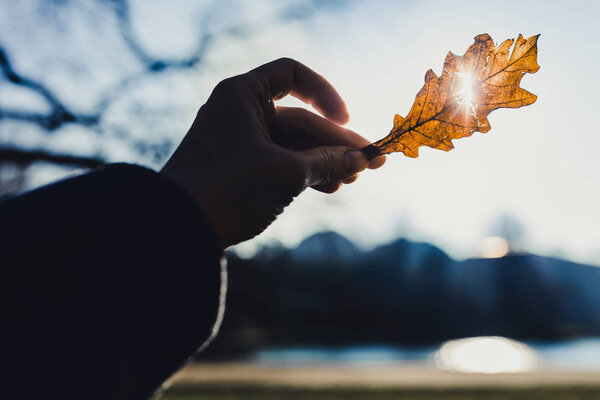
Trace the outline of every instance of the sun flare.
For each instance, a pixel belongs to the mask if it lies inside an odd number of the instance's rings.
[[[466,373],[482,373],[486,374],[505,373],[517,373],[535,370],[539,362],[537,353],[525,344],[503,337],[474,337],[449,341],[443,344],[434,356],[435,365],[440,369]]]
[[[480,252],[480,256],[484,258],[500,258],[505,256],[509,253],[510,249],[509,243],[504,237],[498,236],[491,236],[484,239],[481,245]]]
[[[461,73],[457,72],[456,74],[459,78],[459,81],[457,95],[457,103],[465,106],[466,111],[470,111],[474,117],[476,115],[476,96],[474,88],[475,82],[475,78],[473,74],[469,72],[467,73]]]

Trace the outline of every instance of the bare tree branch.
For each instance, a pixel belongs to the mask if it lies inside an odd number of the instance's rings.
[[[32,123],[50,132],[54,131],[66,124],[77,124],[100,132],[100,125],[104,116],[111,104],[130,89],[132,85],[149,76],[171,70],[184,70],[194,68],[202,63],[215,39],[223,37],[248,37],[270,27],[274,20],[288,22],[307,19],[314,15],[318,9],[325,8],[334,9],[344,4],[344,0],[322,2],[321,0],[303,1],[284,7],[274,15],[255,21],[236,24],[219,31],[211,31],[209,22],[214,17],[217,4],[223,4],[216,0],[204,14],[200,25],[203,29],[199,34],[196,47],[187,57],[172,59],[155,57],[146,50],[135,33],[133,27],[128,0],[111,0],[118,23],[120,35],[129,50],[144,67],[141,71],[124,77],[101,93],[92,113],[86,114],[75,112],[65,105],[50,89],[40,82],[25,76],[15,71],[5,50],[0,45],[0,72],[8,81],[36,92],[46,99],[51,107],[51,112],[44,114],[21,110],[9,110],[0,108],[0,120],[7,119]],[[8,157],[16,162],[31,163],[38,161],[52,162],[56,164],[92,167],[103,165],[104,161],[100,159],[65,155],[58,155],[41,150],[34,151],[4,148],[0,148],[0,162]],[[170,151],[170,144],[162,142],[157,144],[137,142],[133,147],[142,154],[152,154],[154,158],[160,157]]]
[[[198,39],[198,43],[195,49],[188,57],[176,59],[169,59],[153,57],[145,50],[136,35],[133,28],[127,0],[113,0],[116,15],[119,22],[119,28],[122,39],[141,64],[145,67],[143,71],[133,75],[125,77],[106,90],[97,104],[96,113],[100,115],[133,83],[140,80],[149,75],[163,72],[167,70],[182,70],[194,68],[203,62],[211,44],[218,38],[230,36],[235,37],[247,37],[271,26],[274,20],[285,22],[290,22],[307,19],[313,16],[324,4],[319,0],[305,1],[285,7],[273,16],[268,16],[256,21],[240,23],[224,29],[213,32],[209,30],[209,22],[213,17],[219,0],[215,0],[203,17],[202,25],[202,31]],[[334,9],[344,5],[346,0],[331,0],[326,4],[330,8]]]
[[[50,90],[40,83],[25,77],[15,72],[10,62],[9,61],[5,51],[0,46],[0,69],[8,81],[31,89],[37,92],[41,95],[54,107],[60,107],[62,105],[51,92]]]
[[[96,168],[107,164],[105,160],[94,157],[78,156],[66,154],[55,154],[42,149],[34,150],[28,150],[6,147],[0,147],[0,162],[9,162],[24,167],[40,161],[47,162],[59,165],[86,168]]]
[[[13,69],[5,50],[0,46],[0,71],[8,81],[35,91],[46,99],[51,107],[50,113],[45,115],[32,113],[24,111],[17,111],[0,109],[0,119],[9,119],[25,121],[34,123],[51,132],[66,123],[77,123],[88,127],[95,126],[100,119],[100,115],[93,115],[79,114],[70,110],[61,102],[52,93],[48,88],[39,82],[18,73]]]
[[[193,68],[203,61],[205,55],[214,37],[208,30],[208,23],[213,15],[215,2],[205,14],[201,25],[203,30],[199,37],[198,43],[195,50],[188,57],[176,59],[171,59],[159,58],[152,56],[146,51],[135,33],[133,28],[129,8],[128,0],[112,0],[119,25],[119,30],[121,37],[131,52],[144,67],[143,71],[123,78],[104,91],[99,100],[95,108],[98,115],[102,115],[114,100],[127,90],[131,84],[149,75],[160,73],[170,69],[183,70]]]

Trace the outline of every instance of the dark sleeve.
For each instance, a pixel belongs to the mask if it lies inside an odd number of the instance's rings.
[[[184,190],[156,172],[137,166],[116,163],[104,169],[48,186],[0,203],[0,235],[3,302],[2,385],[0,389],[5,398],[146,399],[210,337],[219,314],[221,275],[220,260],[222,253],[213,231],[201,210]]]

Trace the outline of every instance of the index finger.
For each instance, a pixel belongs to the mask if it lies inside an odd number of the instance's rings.
[[[282,58],[256,68],[248,73],[257,78],[265,89],[270,97],[274,99],[279,99],[289,94],[311,105],[325,117],[339,124],[344,124],[348,122],[349,116],[345,103],[337,91],[325,78],[301,63],[289,58]]]

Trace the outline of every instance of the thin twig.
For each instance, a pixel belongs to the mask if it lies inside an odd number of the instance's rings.
[[[95,168],[107,165],[106,161],[100,158],[91,156],[79,156],[67,154],[58,154],[47,151],[43,149],[28,150],[8,147],[0,147],[0,160],[4,163],[10,163],[25,167],[37,162],[47,162],[59,165],[86,168]]]

